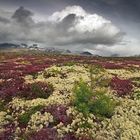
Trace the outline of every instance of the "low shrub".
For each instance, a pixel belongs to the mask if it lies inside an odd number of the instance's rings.
[[[74,94],[74,98],[73,103],[76,108],[79,112],[82,112],[85,116],[90,113],[90,107],[91,101],[93,94],[91,88],[82,80],[78,83],[76,83],[73,90]]]
[[[116,103],[111,99],[107,96],[105,95],[103,91],[92,91],[92,90],[82,79],[80,82],[75,84],[73,92],[74,92],[74,97],[73,103],[76,108],[79,112],[82,112],[84,116],[88,116],[91,112],[92,113],[97,116],[106,117],[110,118],[113,114],[114,109],[116,105]]]
[[[105,117],[109,118],[113,115],[114,109],[116,105],[116,103],[103,93],[97,93],[97,95],[96,95],[91,107],[91,112],[94,114]]]

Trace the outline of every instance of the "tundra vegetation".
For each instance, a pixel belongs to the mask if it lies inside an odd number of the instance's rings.
[[[0,53],[0,140],[140,140],[140,58],[132,57],[134,58],[108,58],[84,56],[46,54],[40,53],[37,54],[32,52],[33,53]]]

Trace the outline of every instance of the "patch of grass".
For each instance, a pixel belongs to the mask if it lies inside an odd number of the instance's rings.
[[[92,128],[92,125],[86,120],[82,121],[81,122],[79,125],[80,128],[86,128],[84,129],[88,128]]]
[[[0,100],[0,111],[4,111],[5,109],[5,105],[4,101]]]
[[[137,90],[136,92],[135,90],[132,96],[133,99],[140,100],[140,90]]]
[[[44,78],[55,77],[59,74],[61,74],[61,71],[57,69],[53,69],[50,71],[44,71],[43,76]]]
[[[69,62],[66,62],[62,65],[67,66],[73,66],[77,63],[73,61]]]
[[[133,77],[128,80],[131,80],[134,86],[139,88],[140,86],[140,77]]]
[[[44,106],[39,105],[37,106],[36,106],[32,108],[31,109],[20,116],[19,117],[18,121],[19,121],[20,124],[27,125],[29,121],[30,120],[32,115],[36,113],[37,111],[41,110]]]
[[[100,73],[105,71],[104,70],[101,66],[97,65],[90,65],[89,68],[90,77],[91,83],[90,81],[91,85],[90,85],[92,89],[93,89],[98,86],[100,85],[101,86],[105,85],[104,84],[104,82],[102,78],[103,75]]]
[[[31,74],[33,78],[33,79],[37,79],[38,75],[38,73],[31,73]]]
[[[31,84],[31,92],[35,94],[36,97],[40,98],[44,98],[44,99],[48,98],[53,91],[54,89],[52,85],[50,84],[46,84],[45,86],[45,83],[40,83],[39,82]]]

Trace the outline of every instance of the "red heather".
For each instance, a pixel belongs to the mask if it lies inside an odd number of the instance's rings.
[[[74,134],[70,133],[66,134],[62,139],[63,140],[80,140],[76,138]]]
[[[63,138],[59,138],[58,135],[57,130],[52,128],[42,128],[44,129],[39,130],[41,131],[35,132],[27,136],[27,139],[30,140],[93,140],[93,139],[85,137],[78,138],[77,139],[73,133],[69,133],[64,135]]]
[[[11,100],[11,98],[16,96],[17,94],[21,89],[24,82],[24,79],[19,77],[20,78],[11,79],[3,81],[5,82],[0,83],[0,98],[4,99],[5,100]]]
[[[50,128],[42,128],[44,129],[39,130],[41,131],[35,132],[32,134],[31,134],[28,136],[27,137],[28,140],[59,140],[58,137],[58,135],[56,129]]]
[[[113,77],[110,83],[110,87],[114,90],[116,91],[118,96],[123,96],[130,95],[132,91],[133,87],[131,80],[127,79],[120,79],[116,76],[114,77]]]
[[[29,99],[40,98],[48,98],[53,91],[53,87],[52,86],[47,84],[47,83],[40,82],[36,82],[36,83],[27,84],[23,84],[23,85],[20,92],[17,94],[17,96],[22,97]]]
[[[52,114],[57,123],[60,123],[61,122],[66,125],[70,123],[71,122],[71,118],[69,116],[68,117],[66,113],[67,107],[62,105],[51,105],[53,106],[49,106],[42,110],[41,113],[48,112]]]
[[[107,69],[120,69],[124,67],[120,64],[117,64],[108,62],[104,62],[103,64],[102,62],[102,66]]]
[[[13,123],[9,123],[9,124],[4,125],[4,129],[6,129],[2,132],[0,132],[0,140],[14,140],[15,126]]]

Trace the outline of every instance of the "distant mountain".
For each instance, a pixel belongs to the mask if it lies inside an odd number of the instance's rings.
[[[0,45],[0,49],[12,49],[17,48],[21,49],[21,48],[25,49],[24,48],[29,50],[42,51],[47,53],[62,54],[73,54],[78,55],[93,56],[99,56],[95,54],[94,54],[91,52],[87,50],[81,50],[75,51],[77,50],[73,51],[72,51],[68,49],[63,49],[59,48],[49,47],[45,48],[47,47],[42,47],[37,44],[27,44],[23,43],[19,44],[9,43],[1,43]],[[117,54],[114,54],[115,57]]]
[[[47,48],[43,48],[45,49],[45,52],[52,53],[66,54],[68,54],[72,52],[69,50],[62,49],[51,47]]]
[[[83,51],[82,53],[81,51],[81,55],[88,55],[92,56],[93,54],[87,51]]]
[[[1,43],[0,45],[0,49],[4,49],[13,48],[19,48],[21,46],[17,44],[7,43]]]
[[[31,50],[35,50],[40,48],[39,47],[38,44],[33,44],[29,45],[24,43],[19,44],[7,43],[1,43],[0,45],[0,49],[4,49],[15,48],[26,48]]]
[[[113,54],[109,57],[119,57],[119,54]]]
[[[28,48],[28,45],[24,43],[21,43],[21,47],[26,48]]]
[[[31,50],[42,51],[47,52],[45,53],[50,53],[65,54],[70,54],[71,52],[71,51],[67,49],[68,50],[64,49],[57,48],[51,47],[47,48],[45,47],[41,47],[37,44],[27,44],[23,43],[19,44],[9,43],[1,43],[0,45],[0,49],[4,49],[3,50],[7,49],[18,48],[23,48]]]

